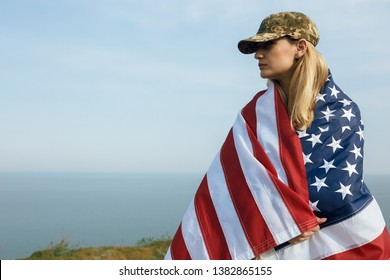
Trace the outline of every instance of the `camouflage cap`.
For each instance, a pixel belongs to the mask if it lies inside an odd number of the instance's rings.
[[[258,48],[258,43],[264,42],[280,38],[285,36],[289,36],[295,39],[305,39],[316,46],[319,40],[319,35],[318,30],[314,22],[309,17],[302,13],[298,12],[281,12],[283,13],[272,14],[265,18],[262,22],[256,35],[246,39],[242,40],[238,43],[238,47],[241,52],[245,54],[248,54],[256,52]]]

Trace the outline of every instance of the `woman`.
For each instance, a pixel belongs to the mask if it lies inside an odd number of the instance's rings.
[[[324,60],[315,48],[319,40],[318,30],[313,21],[304,14],[295,12],[284,12],[271,15],[264,19],[256,35],[239,42],[238,47],[243,54],[254,53],[259,65],[261,77],[269,80],[268,89],[260,92],[240,112],[220,151],[209,168],[184,216],[165,259],[390,259],[390,238],[380,209],[363,180],[363,125],[358,107],[334,82]]]

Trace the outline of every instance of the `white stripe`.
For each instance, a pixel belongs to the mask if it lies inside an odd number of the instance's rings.
[[[231,255],[232,259],[250,259],[254,257],[254,255],[248,242],[234,207],[226,182],[220,159],[220,153],[218,153],[211,165],[207,174],[207,180],[210,194],[221,226]]]
[[[257,127],[257,137],[260,143],[276,170],[279,178],[284,184],[288,185],[287,177],[285,171],[281,162],[279,147],[279,137],[276,114],[275,103],[275,89],[273,83],[269,83],[269,86],[267,90],[257,101],[256,107]]]
[[[237,118],[235,123],[233,126],[233,132],[235,147],[237,151],[241,167],[250,190],[263,217],[277,244],[280,244],[285,242],[300,234],[300,231],[285,204],[279,192],[275,187],[264,166],[253,156],[252,149],[252,145],[247,130],[245,121],[241,114]],[[271,108],[266,109],[270,110]]]
[[[181,226],[182,230],[182,234],[188,251],[190,255],[192,260],[208,260],[209,258],[199,225],[196,214],[195,209],[194,203],[194,199],[193,199],[184,215]]]
[[[378,237],[383,231],[385,226],[385,222],[378,204],[375,199],[359,213],[346,220],[334,225],[322,229],[308,240],[295,245],[290,245],[278,251],[271,250],[261,255],[260,259],[305,260],[313,260],[325,258],[335,254],[344,252],[366,244]]]
[[[171,250],[171,246],[170,245],[165,256],[164,260],[172,260]]]

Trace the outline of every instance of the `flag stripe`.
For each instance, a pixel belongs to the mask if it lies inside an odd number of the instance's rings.
[[[258,123],[258,118],[256,110],[257,101],[262,95],[266,93],[266,90],[256,95],[254,99],[241,111],[242,116],[246,123],[247,130],[248,136],[250,140],[253,151],[252,152],[255,158],[264,165],[267,171],[276,176],[277,176],[277,172],[268,156],[259,144],[257,137]]]
[[[286,173],[288,179],[289,187],[301,196],[307,201],[309,200],[308,186],[302,153],[302,149],[300,141],[296,134],[295,130],[292,128],[290,120],[281,99],[279,94],[275,93],[276,113],[276,118],[280,120],[278,123],[279,147],[280,151],[280,159]]]
[[[246,121],[249,128],[248,130],[252,132],[256,137],[257,135],[257,119],[256,110],[257,100],[267,91],[265,90],[264,90],[255,95],[253,99],[240,111],[242,115]]]
[[[284,260],[295,259],[307,260],[314,259],[322,259],[331,256],[335,254],[342,253],[368,243],[377,238],[383,231],[385,224],[382,214],[375,199],[373,199],[370,204],[366,206],[363,210],[348,219],[333,225],[323,228],[308,240],[295,245],[290,245],[279,250],[272,250],[265,253],[260,256],[261,259],[286,259]],[[367,227],[366,224],[371,224],[376,226]]]
[[[290,212],[285,206],[284,202],[280,194],[277,190],[267,171],[252,154],[247,151],[247,147],[252,145],[247,132],[244,119],[239,115],[233,127],[233,133],[237,152],[245,179],[258,207],[265,222],[264,226],[268,227],[271,236],[266,236],[265,240],[272,240],[276,241],[265,245],[266,247],[260,246],[262,250],[267,250],[276,244],[280,244],[300,234],[299,230],[291,216]],[[261,148],[257,143],[256,147],[259,151]],[[275,211],[270,211],[271,208]]]
[[[261,245],[266,247],[274,245],[275,243],[268,229],[263,227],[265,223],[254,200],[246,182],[234,144],[233,132],[231,130],[221,150],[221,161],[225,176],[227,185],[236,211],[249,243],[253,250],[256,245],[256,247]],[[264,228],[263,237],[259,237],[259,229]],[[254,251],[254,254],[257,255],[259,251]]]
[[[181,260],[188,259],[186,260],[191,259],[190,255],[186,247],[186,245],[183,238],[182,231],[182,224],[180,224],[178,229],[174,237],[169,251],[170,253],[169,257],[173,259],[183,259]]]
[[[209,190],[219,221],[224,233],[231,255],[233,259],[250,259],[254,257],[253,251],[252,251],[235,210],[226,182],[220,160],[220,153],[218,153],[211,165],[207,174]]]
[[[258,141],[263,145],[268,147],[269,152],[275,156],[270,156],[271,166],[275,166],[277,174],[271,172],[270,177],[273,183],[276,191],[281,199],[280,203],[283,207],[284,220],[280,221],[280,226],[276,232],[280,232],[280,236],[278,244],[280,244],[316,226],[317,222],[310,208],[308,206],[308,193],[305,169],[303,163],[302,154],[298,154],[301,149],[299,140],[290,124],[290,120],[279,95],[274,86],[270,86],[268,90],[262,95],[258,99],[256,107],[257,117],[258,137],[261,137],[262,133],[274,133],[273,137],[269,136],[260,141],[256,138],[254,142]],[[268,169],[267,161],[260,157],[258,161]],[[291,176],[287,179],[287,172],[295,172],[295,177]],[[296,176],[303,176],[304,180],[296,180]],[[293,183],[300,184],[294,187]],[[294,150],[286,149],[285,146]],[[263,152],[256,152],[263,155]],[[274,111],[269,109],[274,107]],[[272,183],[267,183],[268,187]],[[299,215],[293,214],[298,212]],[[294,157],[298,159],[294,161]],[[287,224],[283,225],[284,221]]]
[[[195,207],[194,204],[194,199],[190,204],[183,218],[182,225],[182,232],[185,243],[188,251],[192,259],[198,260],[203,259],[205,260],[210,259],[206,248],[198,221],[196,217]]]
[[[284,184],[288,185],[287,176],[285,171],[281,162],[281,157],[279,149],[279,134],[277,121],[283,121],[277,119],[275,107],[275,89],[272,83],[266,92],[258,98],[256,106],[257,124],[257,141],[260,143],[275,169],[276,169],[278,177]]]
[[[377,238],[370,242],[362,246],[325,258],[325,260],[364,260],[370,259],[385,260],[389,260],[390,256],[389,251],[384,250],[390,243],[390,237],[386,227],[383,231]]]
[[[306,218],[312,214],[312,210],[308,208],[299,206],[299,204],[307,205],[309,198],[308,185],[306,177],[306,172],[302,155],[301,145],[300,141],[291,125],[291,123],[280,96],[277,92],[274,93],[276,118],[279,120],[278,125],[279,144],[280,154],[280,159],[288,178],[289,188],[293,191],[292,193],[279,181],[275,180],[275,184],[279,189],[285,200],[286,207],[289,209],[301,232],[305,232],[317,225],[317,220],[311,220],[311,221]],[[294,214],[299,212],[299,215]]]
[[[210,259],[231,259],[231,257],[223,232],[210,195],[208,187],[207,177],[205,176],[202,181],[198,190],[195,196],[195,208],[197,217],[202,234]]]
[[[164,260],[172,260],[171,249],[171,245],[170,245],[165,256]]]

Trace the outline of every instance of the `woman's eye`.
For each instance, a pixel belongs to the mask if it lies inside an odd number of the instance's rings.
[[[261,49],[267,49],[265,50],[271,49],[274,44],[274,41],[266,41],[268,42],[260,43],[259,42],[258,48]]]

